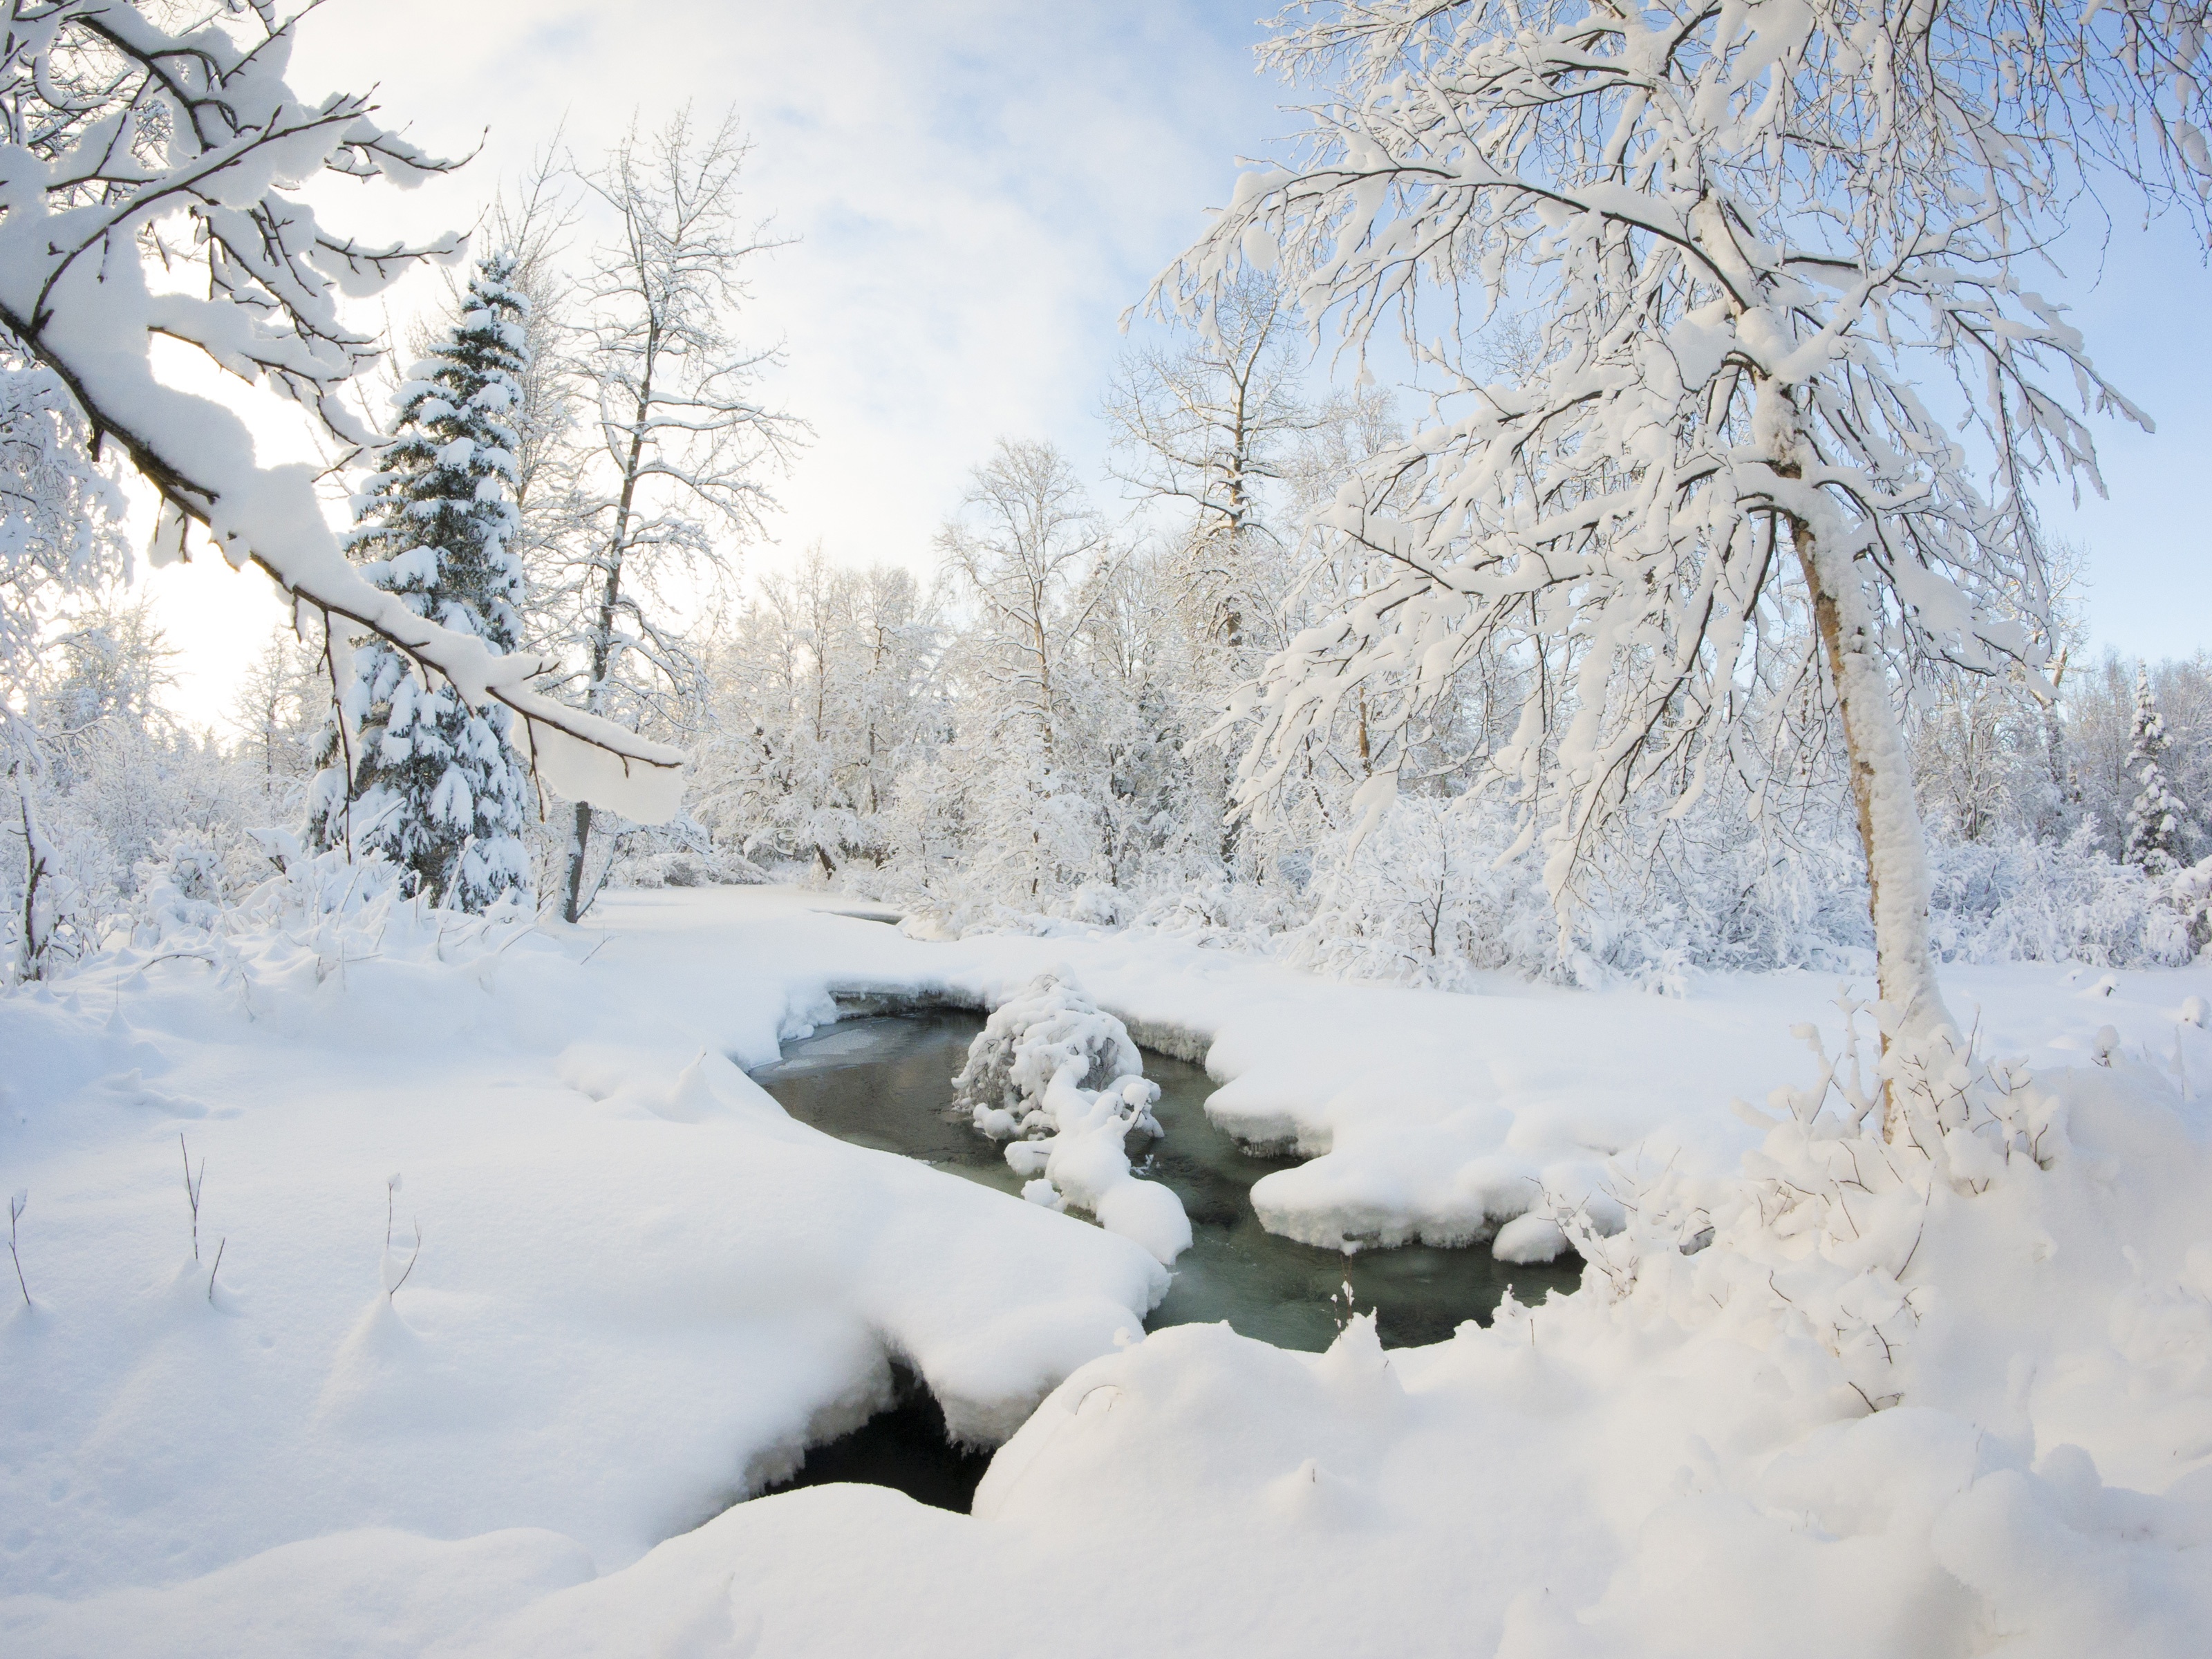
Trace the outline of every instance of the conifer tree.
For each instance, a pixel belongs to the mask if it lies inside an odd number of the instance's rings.
[[[527,301],[514,284],[515,260],[503,252],[479,262],[452,333],[398,389],[398,435],[356,501],[356,524],[349,545],[373,583],[397,595],[416,614],[483,640],[495,654],[509,653],[516,644],[523,570],[514,550],[517,417],[528,365]],[[472,710],[448,684],[428,686],[406,657],[380,638],[356,652],[352,678],[325,738],[309,828],[319,848],[380,849],[403,870],[403,890],[472,913],[530,884],[531,865],[521,834],[532,787],[523,760],[507,743],[510,711],[495,704]]]
[[[2141,786],[2128,815],[2124,860],[2155,875],[2168,873],[2185,864],[2188,809],[2170,787],[2161,763],[2167,747],[2163,720],[2150,686],[2147,669],[2139,665],[2126,773]]]

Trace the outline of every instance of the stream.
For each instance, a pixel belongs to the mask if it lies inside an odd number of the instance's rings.
[[[1172,1266],[1173,1285],[1146,1327],[1225,1321],[1238,1333],[1290,1349],[1321,1352],[1335,1338],[1343,1316],[1340,1286],[1348,1281],[1356,1309],[1375,1309],[1384,1343],[1400,1347],[1442,1341],[1468,1318],[1486,1324],[1509,1285],[1522,1302],[1539,1302],[1550,1289],[1572,1290],[1580,1280],[1579,1258],[1539,1265],[1499,1263],[1484,1244],[1450,1249],[1419,1245],[1346,1255],[1290,1241],[1263,1231],[1248,1198],[1250,1187],[1265,1174],[1296,1166],[1299,1158],[1250,1154],[1206,1116],[1203,1104],[1215,1085],[1200,1067],[1146,1049],[1145,1073],[1162,1089],[1154,1113],[1164,1131],[1136,1171],[1175,1190],[1192,1222],[1194,1243]],[[1003,1150],[951,1109],[951,1080],[984,1021],[960,1011],[846,1019],[784,1048],[781,1060],[750,1074],[793,1117],[849,1143],[905,1155],[1018,1198],[1023,1182],[1006,1162]],[[929,1427],[934,1401],[908,1389],[897,1406],[841,1440],[810,1451],[806,1466],[787,1486],[858,1480],[894,1486],[924,1502],[963,1510],[988,1458],[943,1446],[941,1416]]]

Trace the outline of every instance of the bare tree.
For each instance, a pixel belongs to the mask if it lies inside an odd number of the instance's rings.
[[[968,660],[975,678],[971,704],[978,726],[969,740],[987,742],[992,762],[981,817],[992,827],[981,859],[1005,869],[1005,879],[1039,896],[1050,872],[1086,865],[1096,832],[1095,805],[1069,787],[1084,759],[1062,741],[1071,717],[1071,661],[1092,610],[1107,590],[1093,578],[1108,550],[1106,531],[1066,459],[1048,443],[1006,440],[975,471],[957,515],[941,529],[937,544],[949,569],[978,608]]]
[[[1054,674],[1086,614],[1067,603],[1106,545],[1104,528],[1065,456],[1048,443],[1002,439],[990,461],[975,470],[957,516],[939,531],[937,547],[982,611],[986,630],[996,641],[988,673],[1009,714],[1027,726],[1048,761],[1053,750],[1057,697]]]
[[[649,138],[633,130],[586,183],[616,217],[615,233],[578,287],[580,344],[572,370],[595,429],[575,535],[557,554],[562,568],[553,604],[564,610],[581,706],[592,714],[641,729],[656,718],[670,725],[678,701],[696,690],[696,664],[678,630],[664,618],[665,581],[680,573],[726,569],[733,548],[757,532],[770,500],[765,475],[782,464],[804,430],[798,421],[759,402],[752,390],[777,353],[739,345],[733,331],[748,260],[778,244],[737,216],[738,181],[749,148],[733,118],[700,131],[684,111]],[[593,820],[590,802],[575,801],[562,878],[564,915],[574,922],[588,905],[584,879]]]
[[[1115,442],[1115,475],[1149,497],[1182,501],[1192,517],[1180,544],[1183,597],[1193,611],[1196,633],[1241,653],[1254,640],[1279,644],[1261,612],[1272,612],[1287,583],[1290,550],[1260,492],[1284,478],[1299,437],[1327,423],[1334,410],[1311,408],[1299,395],[1294,346],[1300,332],[1279,283],[1250,270],[1225,288],[1202,333],[1178,350],[1152,344],[1125,355],[1103,402]]]

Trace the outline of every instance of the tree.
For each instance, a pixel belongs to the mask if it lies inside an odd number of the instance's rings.
[[[343,322],[339,301],[372,297],[424,260],[458,256],[460,239],[373,246],[325,228],[300,191],[323,173],[409,185],[451,169],[376,123],[370,98],[346,93],[302,104],[283,78],[299,15],[281,17],[276,0],[230,6],[179,31],[160,22],[173,9],[125,0],[55,0],[14,7],[0,41],[0,137],[17,158],[0,224],[0,331],[60,380],[99,446],[112,440],[161,495],[165,556],[185,556],[194,523],[233,565],[258,562],[292,596],[302,614],[382,635],[473,706],[500,701],[520,716],[516,737],[563,793],[605,799],[643,818],[674,811],[683,756],[530,690],[535,659],[496,657],[478,637],[447,630],[359,576],[322,517],[313,466],[261,467],[246,423],[217,402],[162,383],[150,361],[156,334],[195,347],[219,367],[301,404],[320,433],[350,451],[374,437],[344,406],[342,394],[380,354],[375,340]]]
[[[879,866],[890,854],[884,817],[926,732],[933,736],[939,714],[934,684],[939,634],[932,605],[908,570],[882,564],[861,570],[837,570],[817,544],[793,569],[765,580],[734,624],[713,640],[708,666],[715,696],[696,783],[698,816],[748,858],[809,860],[827,880],[855,859]]]
[[[1035,900],[1068,877],[1090,871],[1097,848],[1096,795],[1084,787],[1079,771],[1088,758],[1072,736],[1075,646],[1102,592],[1091,580],[1106,551],[1106,532],[1066,459],[1050,444],[1002,439],[990,460],[974,470],[957,514],[938,532],[938,550],[977,609],[969,657],[970,702],[966,738],[971,757],[989,766],[980,784],[975,855],[979,873],[997,871],[1006,887]]]
[[[273,817],[287,813],[296,822],[304,805],[304,792],[316,772],[331,697],[321,650],[298,638],[288,626],[276,629],[240,683],[228,719],[240,737],[239,757],[250,770],[261,809]]]
[[[1257,665],[1252,652],[1277,647],[1276,618],[1289,577],[1290,549],[1262,492],[1284,478],[1299,438],[1328,421],[1330,411],[1312,410],[1299,398],[1292,344],[1297,324],[1285,313],[1281,286],[1259,272],[1248,272],[1224,290],[1203,335],[1177,351],[1153,346],[1130,352],[1121,361],[1103,404],[1116,453],[1115,474],[1146,496],[1182,503],[1190,519],[1178,541],[1180,597],[1191,610],[1194,634],[1226,647],[1218,654],[1243,673]]]
[[[2006,31],[2022,11],[2001,1],[1901,12],[1853,4],[1632,11],[1601,4],[1384,0],[1317,9],[1264,49],[1278,69],[1323,91],[1295,164],[1245,173],[1228,208],[1153,291],[1163,310],[1203,320],[1243,267],[1279,271],[1309,316],[1332,315],[1358,351],[1391,317],[1444,395],[1428,426],[1380,455],[1322,514],[1325,532],[1369,561],[1375,580],[1326,625],[1291,641],[1233,707],[1251,727],[1241,789],[1257,802],[1293,776],[1308,741],[1358,697],[1387,733],[1414,732],[1486,653],[1553,668],[1528,678],[1515,735],[1491,757],[1544,842],[1546,883],[1565,908],[1598,840],[1644,790],[1693,801],[1745,726],[1747,674],[1778,694],[1816,677],[1839,714],[1868,872],[1887,1039],[1922,1053],[1949,1027],[1928,943],[1929,875],[1891,674],[1932,659],[1983,672],[2037,668],[2044,654],[2029,628],[2047,592],[2029,488],[2039,478],[2095,474],[2090,434],[2066,399],[2140,418],[2098,374],[2061,310],[2021,284],[2022,251],[2040,245],[2081,175],[2071,139],[2102,120]],[[1516,384],[1488,380],[1457,340],[1495,308],[1523,309],[1539,324],[1531,372]],[[1364,785],[1358,803],[1370,823],[1398,787],[1394,767]],[[1914,384],[1941,373],[1953,410],[1931,410]],[[1450,338],[1421,329],[1433,299],[1452,314]],[[2087,26],[2037,9],[2062,46]]]
[[[45,821],[52,720],[43,709],[42,671],[55,644],[50,632],[63,605],[122,571],[125,556],[120,533],[123,501],[89,452],[90,430],[61,380],[50,370],[0,350],[0,766],[13,798],[0,819],[0,836],[21,842],[6,862],[5,890],[11,890],[8,929],[15,938],[10,972],[25,979],[43,977],[68,923],[67,879],[62,848]]]
[[[2148,669],[2139,664],[2135,689],[2134,714],[2126,770],[2139,788],[2128,813],[2124,859],[2154,875],[2170,874],[2187,861],[2185,854],[2191,814],[2169,786],[2162,763],[2168,747],[2163,721],[2152,690]]]
[[[738,181],[748,148],[733,118],[702,137],[682,112],[649,141],[632,131],[588,185],[616,218],[616,234],[580,287],[584,342],[573,371],[596,422],[596,446],[586,465],[576,532],[556,553],[562,568],[550,602],[562,611],[583,708],[595,719],[640,730],[654,718],[681,727],[681,704],[699,696],[696,658],[677,630],[647,609],[665,580],[682,570],[724,567],[733,543],[757,533],[769,498],[766,473],[782,463],[803,431],[799,422],[757,401],[750,391],[776,354],[741,346],[732,333],[746,261],[775,245],[737,220]],[[563,915],[573,923],[589,904],[585,878],[593,821],[591,799],[576,797],[562,865]]]
[[[451,332],[399,387],[397,435],[359,496],[350,547],[376,587],[397,594],[409,609],[504,656],[515,649],[524,574],[516,551],[519,418],[528,368],[526,300],[513,287],[516,259],[502,252],[479,263]],[[400,868],[402,891],[475,914],[530,883],[532,866],[521,836],[532,793],[521,758],[508,746],[509,709],[470,708],[447,684],[425,684],[390,643],[376,640],[357,650],[319,759],[324,768],[309,808],[309,837],[318,850],[382,851]]]

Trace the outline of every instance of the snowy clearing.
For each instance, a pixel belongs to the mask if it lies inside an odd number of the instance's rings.
[[[2070,1111],[2071,1155],[2039,1184],[1931,1209],[1926,1243],[1934,1297],[1904,1364],[1908,1404],[1868,1416],[1818,1345],[1736,1313],[1703,1325],[1597,1287],[1426,1349],[1382,1351],[1362,1321],[1327,1356],[1295,1356],[1207,1326],[1131,1338],[1166,1279],[1128,1239],[793,1123],[744,1075],[855,989],[994,1001],[1058,964],[1140,1035],[1209,1046],[1224,1117],[1324,1154],[1274,1181],[1285,1226],[1331,1237],[1468,1232],[1522,1208],[1511,1182],[1595,1181],[1607,1153],[1726,1175],[1760,1138],[1728,1104],[1808,1073],[1790,1023],[1817,1017],[1833,988],[1802,974],[1698,982],[1687,1000],[1499,985],[1471,997],[1346,986],[1137,933],[924,943],[787,890],[611,895],[588,927],[445,966],[407,949],[318,975],[314,951],[267,942],[242,995],[195,960],[160,961],[0,1000],[9,1187],[28,1189],[20,1255],[33,1301],[0,1328],[11,1408],[0,1446],[0,1638],[12,1654],[695,1653],[1365,1651],[1620,1652],[2085,1652],[2124,1627],[2137,1651],[2187,1653],[2212,1607],[2212,1179],[2206,1111],[2164,1080],[2174,1063],[2212,1079],[2212,1042],[2182,1017],[2212,969],[2097,975],[2021,967],[1952,975],[1998,1048],[2033,1031]],[[863,1486],[816,1488],[719,1510],[884,1400],[890,1356],[912,1363],[969,1437],[1004,1445],[968,1517]],[[204,1169],[196,1264],[178,1134]]]

